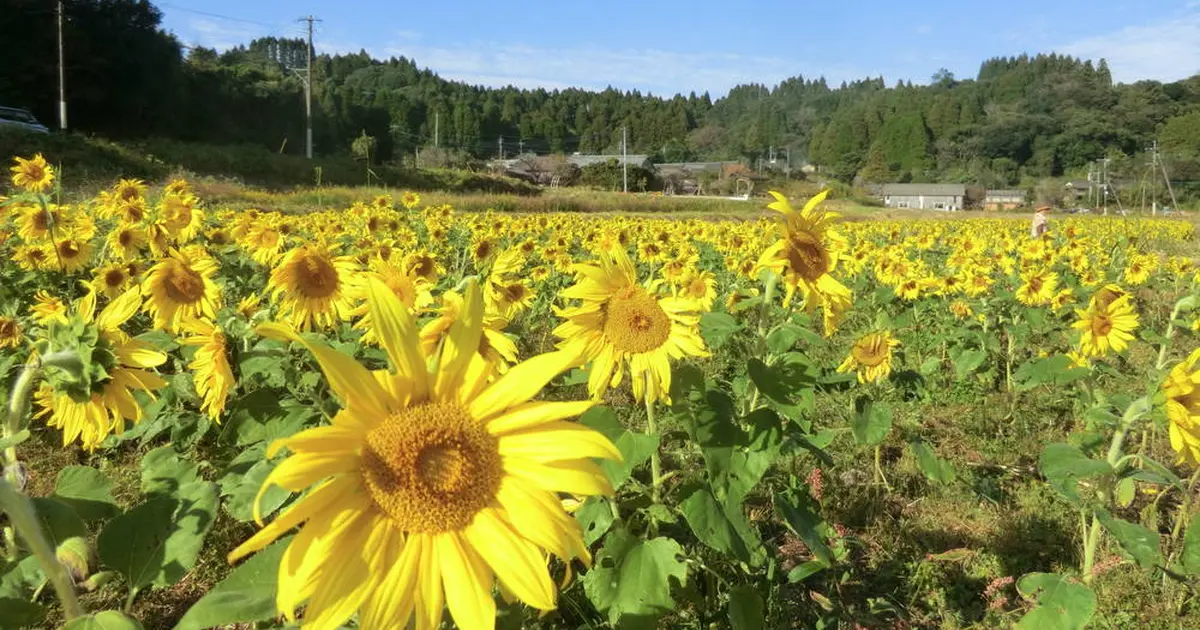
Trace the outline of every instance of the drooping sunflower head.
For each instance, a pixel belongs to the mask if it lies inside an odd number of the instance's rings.
[[[837,368],[837,372],[845,372],[856,371],[859,383],[877,382],[888,377],[891,372],[894,348],[900,345],[900,341],[893,337],[890,331],[884,330],[867,334],[856,341],[843,363]]]
[[[1091,306],[1107,307],[1119,298],[1129,295],[1128,292],[1116,284],[1111,283],[1103,286],[1094,293],[1090,301]]]
[[[185,321],[181,327],[185,335],[180,338],[179,342],[184,345],[196,346],[197,350],[188,366],[195,374],[194,382],[197,392],[201,398],[201,411],[206,412],[218,425],[230,393],[235,385],[235,380],[227,354],[227,340],[223,331],[211,322],[199,319]]]
[[[66,304],[60,299],[43,290],[38,290],[34,297],[34,303],[30,308],[35,321],[42,326],[49,326],[52,322],[67,323],[68,319],[68,309]]]
[[[268,285],[274,300],[280,305],[282,313],[299,329],[306,330],[313,327],[330,328],[338,321],[344,321],[350,317],[353,305],[351,286],[351,276],[358,267],[352,258],[335,256],[326,246],[318,243],[298,247],[287,252],[272,273]]]
[[[28,192],[42,192],[51,186],[55,178],[55,173],[53,167],[47,163],[42,154],[38,153],[34,157],[29,159],[18,157],[14,157],[15,165],[10,168],[12,175],[11,180],[13,185]]]

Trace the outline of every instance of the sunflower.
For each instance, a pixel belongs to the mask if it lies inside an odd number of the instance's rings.
[[[31,159],[14,157],[16,164],[10,168],[12,175],[11,180],[13,185],[28,192],[41,192],[50,187],[55,178],[54,168],[47,163],[42,154],[38,153]]]
[[[483,316],[483,329],[477,353],[494,372],[505,373],[509,366],[517,361],[518,350],[514,341],[502,332],[508,321],[493,310],[485,308]],[[464,302],[462,297],[456,291],[446,291],[441,296],[442,306],[437,317],[421,328],[419,336],[422,347],[426,355],[432,356],[436,354],[437,348],[444,344],[456,323],[463,317]]]
[[[181,250],[171,250],[169,256],[152,267],[147,273],[142,285],[142,291],[148,298],[144,307],[154,318],[154,327],[170,332],[185,319],[204,317],[212,319],[220,305],[220,289],[212,280],[219,266],[202,248],[191,247]]]
[[[949,304],[949,310],[957,318],[955,319],[964,320],[970,318],[974,313],[970,304],[963,300],[955,300]]]
[[[1056,311],[1064,309],[1073,301],[1074,297],[1073,291],[1068,287],[1057,292],[1051,300],[1050,305]]]
[[[92,289],[104,295],[110,299],[114,299],[125,292],[133,280],[126,265],[122,264],[108,264],[95,269],[91,285]]]
[[[52,296],[44,290],[38,290],[34,296],[35,304],[31,308],[34,320],[40,325],[47,326],[54,322],[68,324],[68,309],[65,303],[57,297]]]
[[[145,182],[139,179],[120,179],[113,187],[112,196],[118,201],[124,202],[143,199],[148,187]]]
[[[229,394],[236,383],[227,356],[227,339],[222,330],[209,321],[198,319],[193,319],[182,323],[181,328],[186,335],[179,339],[179,344],[197,346],[197,350],[188,366],[195,374],[194,380],[197,392],[202,399],[201,411],[206,412],[218,425]]]
[[[142,301],[138,289],[132,288],[108,304],[99,314],[95,314],[96,294],[89,293],[77,302],[73,317],[96,330],[97,343],[90,353],[91,361],[88,367],[96,377],[85,384],[56,378],[56,368],[48,368],[48,379],[34,396],[41,410],[34,417],[46,419],[48,425],[62,430],[64,447],[78,439],[85,450],[92,451],[110,434],[123,432],[127,422],[138,423],[142,418],[142,406],[133,395],[134,390],[144,391],[153,399],[153,392],[167,386],[168,382],[146,369],[162,365],[168,357],[146,343],[130,338],[119,327],[136,313]]]
[[[701,311],[710,311],[716,299],[717,294],[716,287],[716,279],[713,273],[709,271],[693,271],[683,277],[677,288],[677,295],[696,300],[699,304]]]
[[[369,275],[381,281],[396,297],[410,313],[426,308],[434,302],[431,292],[431,286],[424,278],[406,273],[400,268],[388,262],[375,262]],[[370,316],[370,309],[364,299],[351,315],[359,318],[354,327],[365,331],[362,339],[364,343],[378,345],[379,340]],[[361,284],[359,290],[365,292],[367,285]]]
[[[1075,309],[1080,319],[1072,325],[1074,329],[1081,330],[1080,349],[1083,354],[1090,357],[1098,357],[1106,355],[1110,349],[1118,353],[1123,352],[1133,338],[1132,331],[1139,326],[1139,318],[1132,304],[1130,296],[1122,296],[1106,305],[1098,303],[1092,305],[1087,310]]]
[[[159,207],[168,233],[180,244],[189,242],[197,235],[204,221],[204,212],[196,207],[199,201],[195,196],[188,194],[186,195],[166,195],[159,201]]]
[[[137,258],[145,247],[147,242],[146,234],[144,230],[133,225],[123,223],[116,226],[108,235],[105,240],[108,252],[120,260],[129,260]]]
[[[1200,359],[1200,349],[1197,349],[1184,361],[1173,367],[1161,387],[1166,399],[1166,412],[1170,423],[1169,434],[1172,448],[1179,454],[1179,461],[1195,465],[1200,464],[1200,370],[1196,367]]]
[[[567,320],[553,331],[562,340],[559,345],[564,350],[577,353],[591,363],[588,392],[597,399],[609,388],[619,384],[628,366],[635,399],[649,401],[667,401],[671,382],[671,359],[709,356],[698,331],[701,307],[698,300],[681,297],[656,298],[653,285],[648,289],[638,284],[634,265],[623,248],[600,253],[599,264],[579,264],[574,267],[577,283],[560,294],[564,299],[579,299],[583,303],[557,312]]]
[[[405,191],[401,197],[401,203],[406,209],[411,210],[413,209],[421,203],[421,197],[416,193],[409,191]]]
[[[1130,294],[1118,285],[1110,283],[1103,286],[1094,293],[1090,301],[1090,306],[1098,306],[1106,307],[1118,299]]]
[[[0,316],[0,349],[7,348],[16,348],[21,344],[22,338],[22,328],[20,323],[16,318],[7,316]]]
[[[50,240],[55,229],[60,227],[65,221],[66,216],[63,207],[52,204],[45,208],[38,206],[26,206],[22,208],[17,216],[16,223],[19,235],[24,242],[31,243],[46,240]]]
[[[12,258],[22,270],[29,271],[36,271],[44,269],[51,264],[52,254],[48,252],[46,247],[34,245],[21,245],[14,248]]]
[[[244,319],[251,320],[260,312],[261,297],[257,294],[250,294],[240,300],[236,310]]]
[[[804,309],[810,313],[822,308],[825,335],[831,335],[853,302],[851,291],[830,275],[837,258],[831,253],[829,228],[839,215],[822,210],[820,206],[828,194],[827,190],[811,198],[800,212],[795,211],[783,195],[770,190],[775,201],[767,207],[782,213],[777,229],[781,238],[760,254],[754,273],[755,277],[764,269],[769,269],[783,277],[787,290],[784,301],[789,302],[797,291],[804,301]]]
[[[59,270],[69,273],[74,273],[84,269],[92,255],[94,249],[89,241],[71,235],[57,240],[55,244],[55,257],[51,260],[56,263]]]
[[[1023,271],[1020,276],[1024,283],[1017,290],[1015,296],[1018,301],[1027,306],[1038,306],[1049,304],[1053,298],[1057,289],[1058,277],[1056,273],[1039,268]]]
[[[272,273],[268,285],[272,298],[281,307],[281,311],[298,329],[307,330],[313,327],[329,328],[349,318],[353,309],[350,280],[358,267],[351,257],[336,257],[323,244],[311,244],[298,247],[287,252]]]
[[[350,358],[278,324],[260,326],[262,334],[303,344],[314,354],[344,407],[329,426],[313,428],[271,444],[268,456],[285,447],[292,452],[265,480],[259,495],[273,484],[295,492],[313,488],[304,497],[228,555],[231,562],[259,550],[302,523],[278,568],[277,609],[293,621],[296,607],[306,601],[304,627],[336,628],[357,612],[359,626],[367,630],[415,626],[421,630],[440,627],[445,605],[457,626],[468,630],[492,628],[495,621],[494,584],[509,596],[545,611],[556,607],[556,591],[545,562],[548,555],[591,562],[578,522],[563,511],[557,492],[579,495],[612,494],[604,472],[591,458],[620,459],[618,450],[600,433],[566,420],[589,408],[590,402],[530,402],[552,378],[577,363],[577,356],[562,351],[533,357],[488,386],[486,363],[468,349],[479,346],[484,302],[476,285],[468,288],[462,315],[440,353],[429,357],[420,348],[413,320],[388,288],[371,278],[367,301],[393,370],[372,373]]]
[[[837,372],[845,372],[856,371],[859,383],[877,382],[887,378],[891,372],[891,365],[893,357],[892,349],[900,345],[899,341],[893,337],[890,331],[884,330],[867,334],[857,340],[845,360],[837,367]]]
[[[434,285],[445,272],[444,268],[439,263],[433,254],[425,251],[420,251],[407,254],[403,259],[402,266],[406,272],[423,278]]]

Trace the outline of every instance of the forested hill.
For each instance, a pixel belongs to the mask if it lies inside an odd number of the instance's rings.
[[[478,157],[496,156],[503,141],[504,152],[612,152],[618,150],[622,127],[628,128],[630,151],[665,160],[760,158],[773,147],[781,157],[816,163],[843,181],[968,181],[991,186],[1014,184],[1024,178],[1072,174],[1099,157],[1114,157],[1116,166],[1158,139],[1167,156],[1185,173],[1200,164],[1200,75],[1170,85],[1151,81],[1114,85],[1106,64],[1052,54],[987,60],[973,79],[961,80],[941,71],[929,85],[887,84],[881,77],[831,87],[824,79],[796,77],[774,87],[745,84],[714,100],[709,94],[663,97],[625,91],[491,89],[447,81],[409,59],[376,60],[365,53],[332,56],[317,50],[314,65],[315,144],[319,153],[346,152],[360,132],[377,137],[377,159],[390,160],[435,143]],[[298,74],[307,53],[303,40],[260,39],[231,50],[187,49],[160,28],[161,12],[144,0],[67,0],[65,33],[71,128],[118,138],[153,136],[218,143],[249,142],[292,153],[303,152],[304,88]],[[57,79],[53,3],[49,0],[0,0],[0,104],[29,106],[45,123],[54,123]],[[817,76],[821,69],[796,69]]]

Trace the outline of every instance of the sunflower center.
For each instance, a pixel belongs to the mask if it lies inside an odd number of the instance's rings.
[[[59,248],[59,252],[62,257],[66,259],[72,259],[76,257],[81,253],[81,249],[74,240],[68,240],[60,243]]]
[[[32,218],[32,223],[37,230],[48,230],[50,219],[50,215],[46,210],[42,210],[35,213]]]
[[[618,291],[607,303],[603,333],[617,350],[633,353],[643,353],[659,348],[668,340],[671,327],[670,319],[653,297],[640,287],[632,286]]]
[[[297,282],[299,290],[307,297],[316,298],[325,298],[335,293],[339,287],[339,281],[336,269],[333,264],[322,256],[305,256],[297,267]]]
[[[4,317],[6,318],[0,318],[0,339],[12,339],[18,336],[18,323],[15,319]]]
[[[363,453],[361,470],[366,487],[378,507],[395,520],[402,529],[411,532],[441,532],[461,529],[469,525],[474,515],[493,500],[500,484],[502,469],[497,440],[458,404],[437,402],[420,404],[392,415],[368,433]]]
[[[1029,280],[1029,285],[1030,291],[1036,293],[1040,291],[1042,287],[1043,283],[1042,279],[1038,277],[1034,277]]]
[[[806,230],[789,231],[785,251],[791,270],[798,275],[811,282],[815,281],[828,272],[830,264],[829,255],[816,235]]]
[[[1111,318],[1104,314],[1097,314],[1092,317],[1091,329],[1094,336],[1099,337],[1106,337],[1112,330],[1114,326]]]
[[[171,266],[164,288],[167,295],[172,301],[182,304],[190,304],[198,302],[204,296],[204,281],[200,273],[177,262]]]
[[[119,244],[123,247],[129,247],[133,243],[134,237],[133,233],[128,230],[122,230],[118,235],[118,240]]]
[[[124,284],[126,277],[123,269],[112,269],[107,271],[104,277],[105,284],[109,287],[113,287],[114,288],[119,287]]]

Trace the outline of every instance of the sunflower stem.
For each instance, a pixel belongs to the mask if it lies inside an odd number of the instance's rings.
[[[1166,356],[1171,340],[1174,335],[1174,323],[1179,314],[1179,307],[1177,304],[1171,314],[1163,341],[1160,345],[1159,351],[1156,363],[1156,370],[1162,371],[1166,365]]]
[[[7,514],[13,527],[38,559],[41,567],[57,594],[63,609],[65,620],[69,621],[83,615],[83,611],[76,594],[74,585],[66,570],[58,560],[54,550],[46,539],[38,521],[32,502],[5,479],[0,479],[0,505]]]
[[[888,481],[883,471],[882,462],[882,445],[876,445],[874,449],[874,465],[876,481],[882,484],[889,493],[892,490]]]
[[[660,502],[660,485],[662,480],[661,465],[658,446],[651,452],[651,495],[652,501],[656,504]],[[648,382],[645,404],[647,415],[647,433],[652,436],[658,438],[658,433],[656,419],[654,409],[654,400],[650,393],[649,384]],[[647,380],[650,378],[650,373],[646,372]]]

